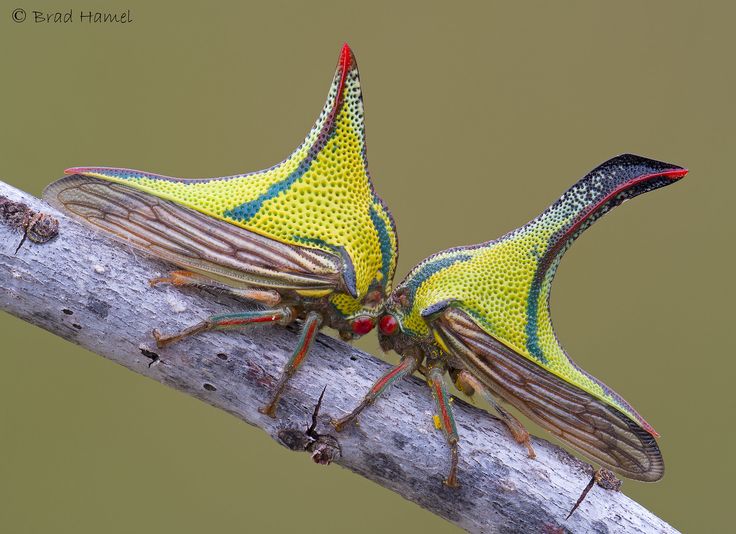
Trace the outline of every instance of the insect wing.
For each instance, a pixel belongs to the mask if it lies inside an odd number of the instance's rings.
[[[74,175],[60,179],[46,188],[43,196],[51,205],[118,240],[189,270],[200,273],[234,287],[254,286],[307,291],[331,291],[339,286],[342,274],[342,263],[339,257],[319,250],[282,243],[220,220],[211,217],[173,202],[144,193],[124,185],[89,177]]]
[[[530,419],[551,432],[570,446],[601,465],[632,479],[647,481],[658,481],[664,474],[663,459],[654,437],[628,417],[583,390],[568,383],[510,349],[484,331],[462,310],[451,307],[431,318],[431,326],[441,339],[449,352],[496,394],[511,404]]]

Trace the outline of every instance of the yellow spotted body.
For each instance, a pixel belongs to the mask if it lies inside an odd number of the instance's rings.
[[[217,314],[175,333],[152,332],[159,349],[202,332],[249,327],[253,325],[302,323],[299,340],[273,389],[271,400],[260,411],[273,418],[287,383],[306,358],[321,327],[335,328],[343,340],[352,340],[372,330],[390,292],[396,265],[398,242],[393,218],[381,199],[375,194],[367,166],[363,102],[358,68],[350,47],[344,44],[322,113],[300,146],[281,163],[261,171],[214,178],[186,179],[121,168],[79,167],[66,170],[69,175],[49,185],[43,195],[50,203],[87,225],[130,246],[184,269],[151,280],[152,285],[165,284],[215,287],[268,308]]]
[[[371,289],[380,289],[383,294],[389,293],[397,256],[397,239],[392,217],[380,198],[374,192],[367,168],[361,87],[355,60],[347,45],[342,52],[326,103],[317,121],[302,144],[284,162],[263,171],[217,178],[181,179],[126,169],[102,168],[73,168],[66,172],[124,184],[286,244],[317,249],[350,259],[349,275],[354,277],[355,295],[328,291],[299,291],[304,297],[320,297],[331,293],[330,300],[342,314],[348,316],[359,311],[364,298]]]
[[[663,164],[635,156],[623,155],[606,162],[577,183],[546,211],[526,225],[496,240],[478,245],[454,248],[432,255],[416,266],[395,290],[400,299],[392,298],[389,308],[397,317],[405,334],[430,340],[445,352],[451,352],[432,325],[433,316],[449,307],[461,309],[484,331],[507,347],[564,380],[618,410],[647,430],[653,430],[626,401],[604,384],[580,368],[568,356],[555,335],[550,316],[549,303],[550,287],[561,257],[577,236],[601,216],[628,198],[675,181],[681,170],[658,171]]]
[[[429,335],[429,327],[420,312],[436,303],[451,300],[464,310],[488,333],[516,352],[536,361],[527,348],[530,336],[526,329],[527,319],[527,304],[529,300],[532,280],[536,270],[536,262],[531,254],[530,261],[524,261],[524,255],[518,252],[523,249],[531,250],[542,245],[553,232],[552,227],[522,236],[518,240],[500,241],[488,247],[459,249],[433,256],[432,261],[448,264],[446,268],[437,271],[419,285],[414,298],[416,304],[408,315],[403,318],[403,325],[420,335]],[[537,334],[540,347],[546,360],[542,365],[549,371],[601,399],[615,405],[616,400],[608,395],[601,384],[579,368],[570,360],[554,334],[547,306],[540,306],[540,327]],[[625,410],[630,417],[635,418],[634,414]],[[537,298],[544,299],[544,294]]]

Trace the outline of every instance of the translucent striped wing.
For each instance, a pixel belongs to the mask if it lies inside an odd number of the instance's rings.
[[[659,448],[653,436],[628,417],[583,390],[568,383],[515,352],[485,332],[462,310],[450,307],[432,317],[432,326],[453,356],[497,395],[508,402],[533,421],[551,432],[564,442],[599,464],[632,479],[647,481],[658,481],[664,474],[664,464]]]
[[[277,289],[330,292],[342,284],[342,258],[319,250],[282,243],[201,213],[176,203],[141,192],[124,185],[84,176],[74,175],[59,180],[48,186],[44,192],[44,198],[53,206],[125,243],[191,271],[202,274],[233,287],[257,286]]]

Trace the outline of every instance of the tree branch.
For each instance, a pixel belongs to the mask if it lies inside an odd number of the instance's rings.
[[[170,266],[113,242],[52,210],[42,201],[0,182],[0,196],[59,219],[59,236],[43,244],[31,236],[39,217],[26,217],[21,225],[0,218],[0,308],[133,370],[216,406],[263,430],[279,442],[297,449],[314,448],[314,435],[333,435],[325,440],[327,448],[339,444],[343,454],[335,462],[419,504],[460,527],[473,532],[676,532],[673,528],[624,495],[594,488],[576,513],[566,522],[565,516],[590,478],[590,467],[543,439],[532,440],[538,459],[529,461],[525,449],[510,438],[504,426],[488,413],[456,399],[455,414],[461,438],[460,489],[450,489],[441,484],[449,463],[449,451],[441,432],[434,429],[432,418],[433,403],[429,389],[417,378],[406,379],[360,417],[360,424],[336,434],[329,424],[329,415],[340,416],[350,411],[387,367],[386,363],[330,337],[320,334],[303,368],[292,379],[281,402],[276,420],[262,415],[256,409],[266,401],[297,338],[294,328],[270,327],[238,333],[205,333],[164,349],[157,349],[150,333],[155,325],[169,332],[188,326],[205,316],[250,306],[227,296],[202,289],[149,288],[147,280],[170,270]],[[328,385],[315,428],[307,435],[307,427],[324,386]],[[26,232],[29,238],[14,252]]]

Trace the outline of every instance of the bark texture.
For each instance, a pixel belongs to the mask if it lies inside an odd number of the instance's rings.
[[[568,532],[629,533],[676,532],[672,527],[623,494],[594,488],[572,518],[564,519],[590,477],[589,467],[558,447],[537,437],[532,440],[538,459],[528,460],[525,449],[512,440],[499,419],[458,399],[454,405],[460,440],[459,490],[442,485],[450,454],[443,436],[433,425],[433,402],[429,389],[417,378],[406,379],[360,416],[360,424],[337,434],[329,424],[329,416],[343,416],[355,406],[376,379],[390,366],[386,363],[327,335],[320,335],[302,369],[294,376],[282,399],[276,420],[258,413],[258,407],[265,403],[297,338],[296,327],[265,327],[237,333],[207,332],[159,351],[150,334],[154,326],[169,332],[190,325],[208,315],[251,306],[216,292],[193,288],[149,287],[146,280],[166,273],[171,266],[139,254],[85,228],[48,207],[43,202],[0,181],[0,196],[59,219],[58,236],[42,244],[28,238],[16,253],[24,228],[0,219],[0,308],[141,374],[200,399],[264,430],[280,443],[329,455],[335,443],[329,436],[315,445],[314,435],[333,435],[343,453],[335,462],[395,492],[470,532]],[[306,428],[324,386],[328,385],[314,431],[306,435]]]

